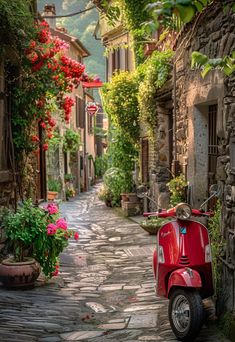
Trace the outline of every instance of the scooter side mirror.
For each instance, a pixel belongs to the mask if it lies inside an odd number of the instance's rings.
[[[143,198],[148,196],[148,190],[146,186],[142,185],[141,185],[137,187],[136,192],[138,198]]]
[[[210,196],[213,196],[211,195],[216,196],[218,193],[218,189],[219,191],[218,186],[217,184],[214,184],[210,186],[209,191]]]

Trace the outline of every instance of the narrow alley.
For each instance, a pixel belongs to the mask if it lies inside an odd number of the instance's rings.
[[[0,342],[15,341],[24,342],[90,341],[94,342],[119,341],[160,341],[167,342],[176,340],[170,329],[167,316],[167,300],[155,297],[151,261],[156,237],[147,234],[135,223],[118,215],[116,211],[107,207],[97,199],[95,186],[92,191],[80,195],[78,199],[61,204],[61,209],[71,228],[78,230],[80,237],[79,242],[71,242],[61,259],[60,275],[45,283],[41,277],[34,289],[22,291],[10,291],[0,287]],[[197,342],[217,342],[226,341],[212,328],[204,326]]]

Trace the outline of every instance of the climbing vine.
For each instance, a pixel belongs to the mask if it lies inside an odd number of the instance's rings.
[[[105,110],[110,117],[113,125],[117,127],[131,142],[136,143],[139,138],[139,120],[138,101],[137,97],[138,89],[138,84],[134,73],[126,72],[120,72],[118,75],[118,73],[113,76],[111,81],[103,86],[102,93],[102,98]]]
[[[145,70],[144,78],[139,87],[138,98],[139,107],[140,115],[140,120],[147,125],[150,138],[154,136],[154,129],[156,126],[157,121],[156,108],[156,100],[157,90],[163,86],[169,76],[169,72],[171,67],[170,62],[172,55],[173,55],[171,51],[164,52],[154,51],[151,57],[147,60],[144,68]]]
[[[12,1],[4,0],[0,0],[0,11],[1,15],[0,28],[0,51],[5,52],[6,49],[9,49],[9,42],[11,42],[10,47],[12,51],[12,49],[18,54],[19,47],[22,46],[22,42],[24,42],[26,35],[28,36],[32,34],[33,24],[33,18],[30,8],[31,0],[10,0]]]

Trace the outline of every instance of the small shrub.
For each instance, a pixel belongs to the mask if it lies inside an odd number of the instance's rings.
[[[187,183],[183,174],[180,174],[180,175],[172,179],[167,185],[169,189],[171,194],[170,197],[170,203],[172,207],[181,202],[185,202],[186,201],[185,190]]]
[[[132,192],[131,191],[133,187],[132,174],[124,171],[118,168],[113,167],[107,170],[104,176],[104,183],[106,188],[110,191],[112,199],[112,205],[115,206],[120,206],[121,200],[121,193],[130,192]]]

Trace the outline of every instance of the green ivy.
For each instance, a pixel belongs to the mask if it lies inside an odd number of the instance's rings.
[[[10,0],[12,1],[4,0],[0,0],[0,11],[1,15],[0,28],[0,47],[1,49],[9,47],[9,41],[11,47],[18,51],[18,47],[23,44],[24,44],[25,36],[30,34],[34,25],[33,24],[33,16],[30,10],[30,6],[33,1],[27,0]]]
[[[211,247],[212,251],[212,259],[213,273],[214,281],[215,295],[218,296],[219,289],[221,288],[221,278],[222,266],[220,258],[223,252],[223,248],[225,243],[223,238],[222,238],[220,229],[221,225],[221,202],[218,200],[216,204],[216,207],[214,212],[214,216],[209,218],[208,223],[208,228],[210,236]]]
[[[167,80],[171,66],[170,62],[173,54],[171,51],[164,52],[154,51],[151,57],[146,61],[144,69],[140,69],[143,76],[144,73],[143,81],[140,84],[139,88],[138,97],[140,116],[140,120],[147,125],[150,138],[153,137],[157,121],[156,108],[156,102],[157,90],[161,88]]]
[[[138,91],[138,85],[135,73],[131,73],[126,71],[122,71],[122,72],[115,74],[112,78],[110,82],[104,85],[101,93],[104,107],[105,110],[111,119],[113,125],[117,127],[128,139],[134,143],[138,141],[139,137],[139,120],[138,101],[137,97]]]
[[[230,76],[235,70],[235,51],[232,52],[230,56],[227,56],[227,55],[222,58],[217,58],[209,59],[209,57],[199,52],[195,51],[194,51],[191,56],[191,68],[194,69],[200,68],[202,69],[201,74],[203,78],[213,69],[216,69],[223,70],[226,76]]]
[[[80,143],[81,145],[81,140],[80,133],[71,129],[67,129],[64,136],[63,144],[63,148],[64,152],[69,152],[67,151],[74,152],[78,151],[79,147]]]

